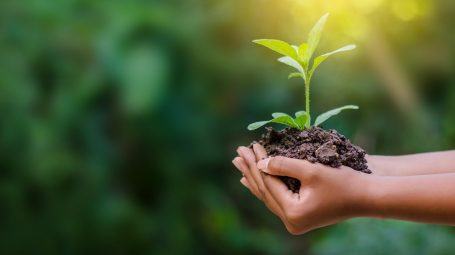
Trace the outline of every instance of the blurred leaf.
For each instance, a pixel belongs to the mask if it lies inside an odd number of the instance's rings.
[[[253,123],[249,125],[248,125],[247,129],[251,131],[255,130],[271,122],[269,121],[261,121]]]
[[[297,59],[297,53],[293,47],[284,41],[272,39],[260,39],[252,41],[255,43],[266,47],[276,52],[294,59]]]
[[[346,106],[345,106],[334,109],[331,110],[319,115],[316,119],[314,125],[314,126],[318,126],[333,116],[334,116],[338,114],[342,111],[348,109],[359,109],[359,107],[354,105],[348,105]]]
[[[309,47],[308,43],[303,43],[299,46],[298,50],[298,54],[299,60],[303,63],[305,70],[307,70],[309,58],[307,58],[307,56],[309,52]]]
[[[314,26],[310,32],[308,36],[308,45],[305,56],[305,61],[303,61],[307,63],[309,62],[317,47],[319,43],[321,35],[328,17],[330,13],[326,13],[328,14],[323,15]]]
[[[299,71],[304,79],[306,78],[305,75],[304,69],[303,68],[297,61],[290,57],[283,57],[278,59],[279,62],[283,63],[292,67]]]
[[[285,116],[289,116],[290,117],[288,114],[284,113],[276,112],[277,113],[273,113],[272,116],[273,118],[277,118]]]
[[[289,74],[288,79],[297,78],[302,78],[302,79],[305,77],[301,74],[303,73],[296,72],[292,72],[294,73]]]
[[[159,102],[164,92],[169,74],[169,65],[168,60],[165,55],[162,48],[153,45],[139,47],[128,53],[124,61],[122,71],[123,77],[121,86],[123,103],[124,107],[129,113],[136,114],[140,114],[154,109],[154,108]]]
[[[307,115],[306,111],[299,111],[295,113],[295,116],[296,118],[303,115]]]
[[[332,55],[343,52],[354,50],[356,47],[356,45],[352,44],[343,47],[331,52],[319,56],[314,60],[313,65],[309,73],[309,75],[311,78],[314,72],[320,64],[326,60],[326,59]]]

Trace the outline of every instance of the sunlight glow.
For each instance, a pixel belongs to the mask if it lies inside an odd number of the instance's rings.
[[[331,12],[330,21],[326,28],[328,32],[325,34],[327,42],[336,41],[352,38],[356,40],[363,40],[370,32],[371,26],[379,26],[372,20],[380,20],[383,16],[384,23],[393,22],[393,18],[403,21],[411,21],[429,14],[432,10],[432,0],[288,0],[279,2],[290,6],[289,10],[296,27],[303,30],[307,28],[311,27],[312,23],[325,13]],[[298,38],[303,40],[305,38]]]
[[[414,19],[418,17],[419,16],[423,16],[427,14],[427,13],[431,11],[431,6],[429,1],[427,0],[399,0],[401,1],[396,1],[392,2],[392,10],[395,15],[399,18],[405,21],[409,21]]]
[[[396,16],[405,21],[408,21],[414,19],[418,14],[418,7],[416,2],[411,0],[399,0],[401,1],[397,1],[393,2],[392,9]]]

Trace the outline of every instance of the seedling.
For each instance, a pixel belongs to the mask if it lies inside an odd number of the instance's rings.
[[[286,125],[290,127],[302,130],[311,127],[310,102],[310,86],[312,77],[316,69],[329,57],[335,54],[352,50],[357,47],[353,44],[342,47],[336,50],[319,56],[313,59],[313,55],[319,43],[321,35],[329,14],[324,14],[311,30],[308,36],[308,42],[303,43],[299,46],[291,45],[281,40],[269,39],[262,39],[254,40],[253,42],[268,48],[284,56],[278,59],[278,61],[294,68],[298,72],[292,72],[287,78],[303,78],[305,89],[305,111],[300,111],[295,113],[295,118],[285,113],[272,113],[273,120],[263,121],[253,123],[248,126],[248,130],[255,130],[269,123],[277,123]],[[349,105],[333,109],[322,114],[317,117],[313,124],[314,126],[318,126],[333,116],[339,114],[342,110],[351,109],[357,109],[360,107],[353,105]]]

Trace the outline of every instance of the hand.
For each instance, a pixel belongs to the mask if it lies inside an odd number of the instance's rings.
[[[241,171],[243,176],[240,181],[244,186],[250,190],[259,200],[263,201],[270,211],[271,211],[281,219],[284,223],[287,229],[291,231],[291,226],[287,224],[284,214],[283,210],[279,207],[277,203],[272,197],[270,193],[266,189],[261,175],[265,173],[260,172],[257,166],[256,162],[267,157],[265,150],[255,145],[254,147],[256,154],[250,149],[246,147],[240,147],[237,151],[240,156],[241,157],[237,157],[232,161],[235,166]]]
[[[368,153],[365,157],[367,161],[368,169],[370,169],[371,170],[373,175],[384,176],[389,176],[394,174],[390,171],[389,163],[388,165],[386,157],[382,157],[373,155],[368,155]]]
[[[363,208],[359,208],[363,203],[367,183],[364,179],[366,175],[346,167],[342,167],[335,169],[319,164],[314,164],[307,161],[280,157],[267,158],[265,151],[260,145],[254,144],[253,151],[245,147],[239,147],[238,152],[240,157],[235,158],[233,162],[245,176],[241,181],[252,193],[266,204],[269,209],[281,219],[291,234],[302,234],[311,230],[336,223],[356,216]],[[288,176],[298,179],[302,183],[299,193],[294,193],[276,176]]]

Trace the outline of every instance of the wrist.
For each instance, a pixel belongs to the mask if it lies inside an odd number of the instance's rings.
[[[360,217],[375,217],[382,218],[383,214],[380,209],[380,201],[382,196],[381,191],[381,187],[380,183],[382,178],[384,177],[359,173],[354,176],[353,179],[355,185],[351,185],[352,188],[350,188],[351,192],[351,209],[348,216],[349,218]]]

